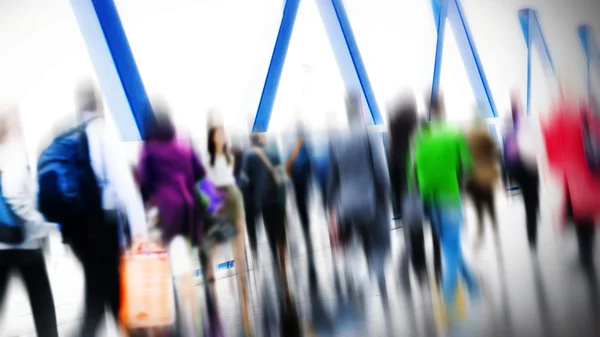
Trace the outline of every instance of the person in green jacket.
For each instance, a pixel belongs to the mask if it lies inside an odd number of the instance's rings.
[[[454,300],[459,274],[463,278],[470,293],[474,295],[479,291],[476,279],[463,257],[461,246],[461,228],[463,221],[461,198],[461,182],[463,174],[471,168],[473,162],[466,138],[462,131],[447,125],[439,119],[433,121],[416,136],[414,146],[414,169],[409,171],[409,182],[416,173],[415,178],[422,198],[425,205],[430,211],[431,222],[440,239],[445,263],[445,267],[442,280],[442,292],[444,299],[449,308],[454,305]]]

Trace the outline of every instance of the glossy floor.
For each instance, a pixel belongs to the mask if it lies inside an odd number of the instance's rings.
[[[504,268],[502,273],[491,230],[487,230],[486,241],[480,250],[474,249],[475,231],[474,217],[470,205],[466,203],[467,224],[465,228],[464,251],[480,278],[483,286],[482,300],[468,306],[465,319],[456,324],[456,329],[445,331],[449,334],[463,336],[593,336],[592,313],[589,308],[590,292],[578,263],[575,236],[571,230],[560,231],[556,222],[558,194],[549,191],[542,196],[538,262],[532,259],[526,242],[523,207],[519,195],[507,198],[499,193],[498,211],[500,220],[500,234]],[[325,219],[318,206],[318,201],[314,199],[312,217],[314,256],[318,277],[316,285],[309,285],[307,269],[307,256],[301,231],[294,216],[290,222],[289,241],[290,262],[288,268],[295,301],[303,322],[314,326],[322,335],[351,336],[425,336],[430,330],[426,328],[433,319],[430,292],[413,286],[413,302],[409,301],[407,294],[400,285],[399,264],[404,244],[402,229],[391,229],[393,248],[387,270],[387,284],[389,305],[385,309],[378,287],[368,281],[364,260],[360,253],[346,259],[365,294],[359,314],[347,309],[352,307],[341,301],[334,285],[333,268],[340,268],[340,259],[334,259],[329,246]],[[81,322],[83,283],[80,266],[60,243],[59,237],[53,237],[48,262],[61,336],[69,336]],[[250,310],[257,336],[275,336],[264,317],[274,317],[272,263],[264,237],[259,246],[259,267],[249,263]],[[11,282],[0,325],[0,336],[35,336],[32,317],[27,296],[20,281]],[[226,336],[239,336],[241,325],[234,269],[219,272],[220,277],[217,283],[222,320]],[[114,322],[108,320],[99,336],[117,336]],[[231,255],[225,246],[216,262],[227,261]],[[197,291],[202,296],[201,285]]]

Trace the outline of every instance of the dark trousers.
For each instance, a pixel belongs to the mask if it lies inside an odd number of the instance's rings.
[[[594,255],[595,233],[595,227],[593,221],[586,221],[584,222],[576,222],[575,227],[577,238],[579,250],[579,255],[581,263],[585,269],[594,270],[594,263],[593,259]]]
[[[537,227],[539,207],[539,177],[537,171],[527,168],[521,163],[517,163],[513,164],[507,165],[507,169],[509,177],[516,182],[521,189],[525,208],[526,216],[527,236],[530,247],[535,248],[537,243]]]
[[[310,202],[309,197],[310,182],[309,175],[305,177],[297,177],[293,178],[293,182],[296,204],[305,241],[306,245],[307,254],[309,257],[310,268],[314,267],[312,258],[313,254],[313,249],[310,231],[310,223],[309,206]]]
[[[478,223],[479,236],[482,236],[484,229],[483,218],[485,213],[487,212],[491,219],[494,230],[497,230],[497,225],[494,193],[493,189],[481,185],[471,180],[467,182],[466,190],[473,202],[475,207]]]
[[[28,295],[34,319],[37,336],[44,337],[58,337],[57,325],[54,302],[43,254],[41,250],[18,250],[0,250],[0,305],[3,303],[6,290],[11,275],[11,271],[18,271],[24,282]]]
[[[95,235],[91,238],[82,237],[75,239],[70,243],[74,253],[82,264],[85,278],[85,292],[84,321],[81,331],[81,336],[91,336],[95,335],[104,316],[106,306],[108,306],[112,315],[117,321],[120,307],[120,256],[119,227],[117,213],[107,212],[105,216],[105,223],[97,223],[94,229]]]

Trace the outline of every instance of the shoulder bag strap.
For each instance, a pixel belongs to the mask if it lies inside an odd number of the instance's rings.
[[[266,166],[270,173],[275,183],[279,184],[282,181],[276,172],[275,169],[270,161],[267,157],[262,149],[258,147],[254,147],[254,151],[258,156],[265,166]]]

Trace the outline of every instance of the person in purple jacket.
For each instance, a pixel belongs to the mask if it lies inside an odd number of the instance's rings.
[[[157,207],[160,219],[163,243],[167,244],[177,235],[182,235],[188,238],[193,245],[200,243],[202,238],[201,207],[195,191],[197,182],[205,177],[205,170],[199,158],[189,143],[180,141],[176,137],[176,132],[172,122],[166,111],[155,111],[156,122],[154,127],[150,127],[145,138],[138,170],[138,177],[144,203]]]
[[[189,142],[177,140],[176,130],[166,109],[159,107],[153,107],[155,119],[147,128],[138,168],[137,176],[143,199],[147,207],[156,207],[158,211],[158,223],[161,234],[162,243],[171,250],[180,247],[179,243],[182,237],[188,240],[194,246],[202,243],[203,226],[201,221],[203,212],[200,201],[196,194],[197,182],[205,177],[205,170],[198,156]],[[192,317],[196,317],[197,308],[194,293],[193,279],[190,272],[188,277],[181,274],[176,275],[177,290],[182,319],[176,324],[175,329],[195,329],[196,323]]]

